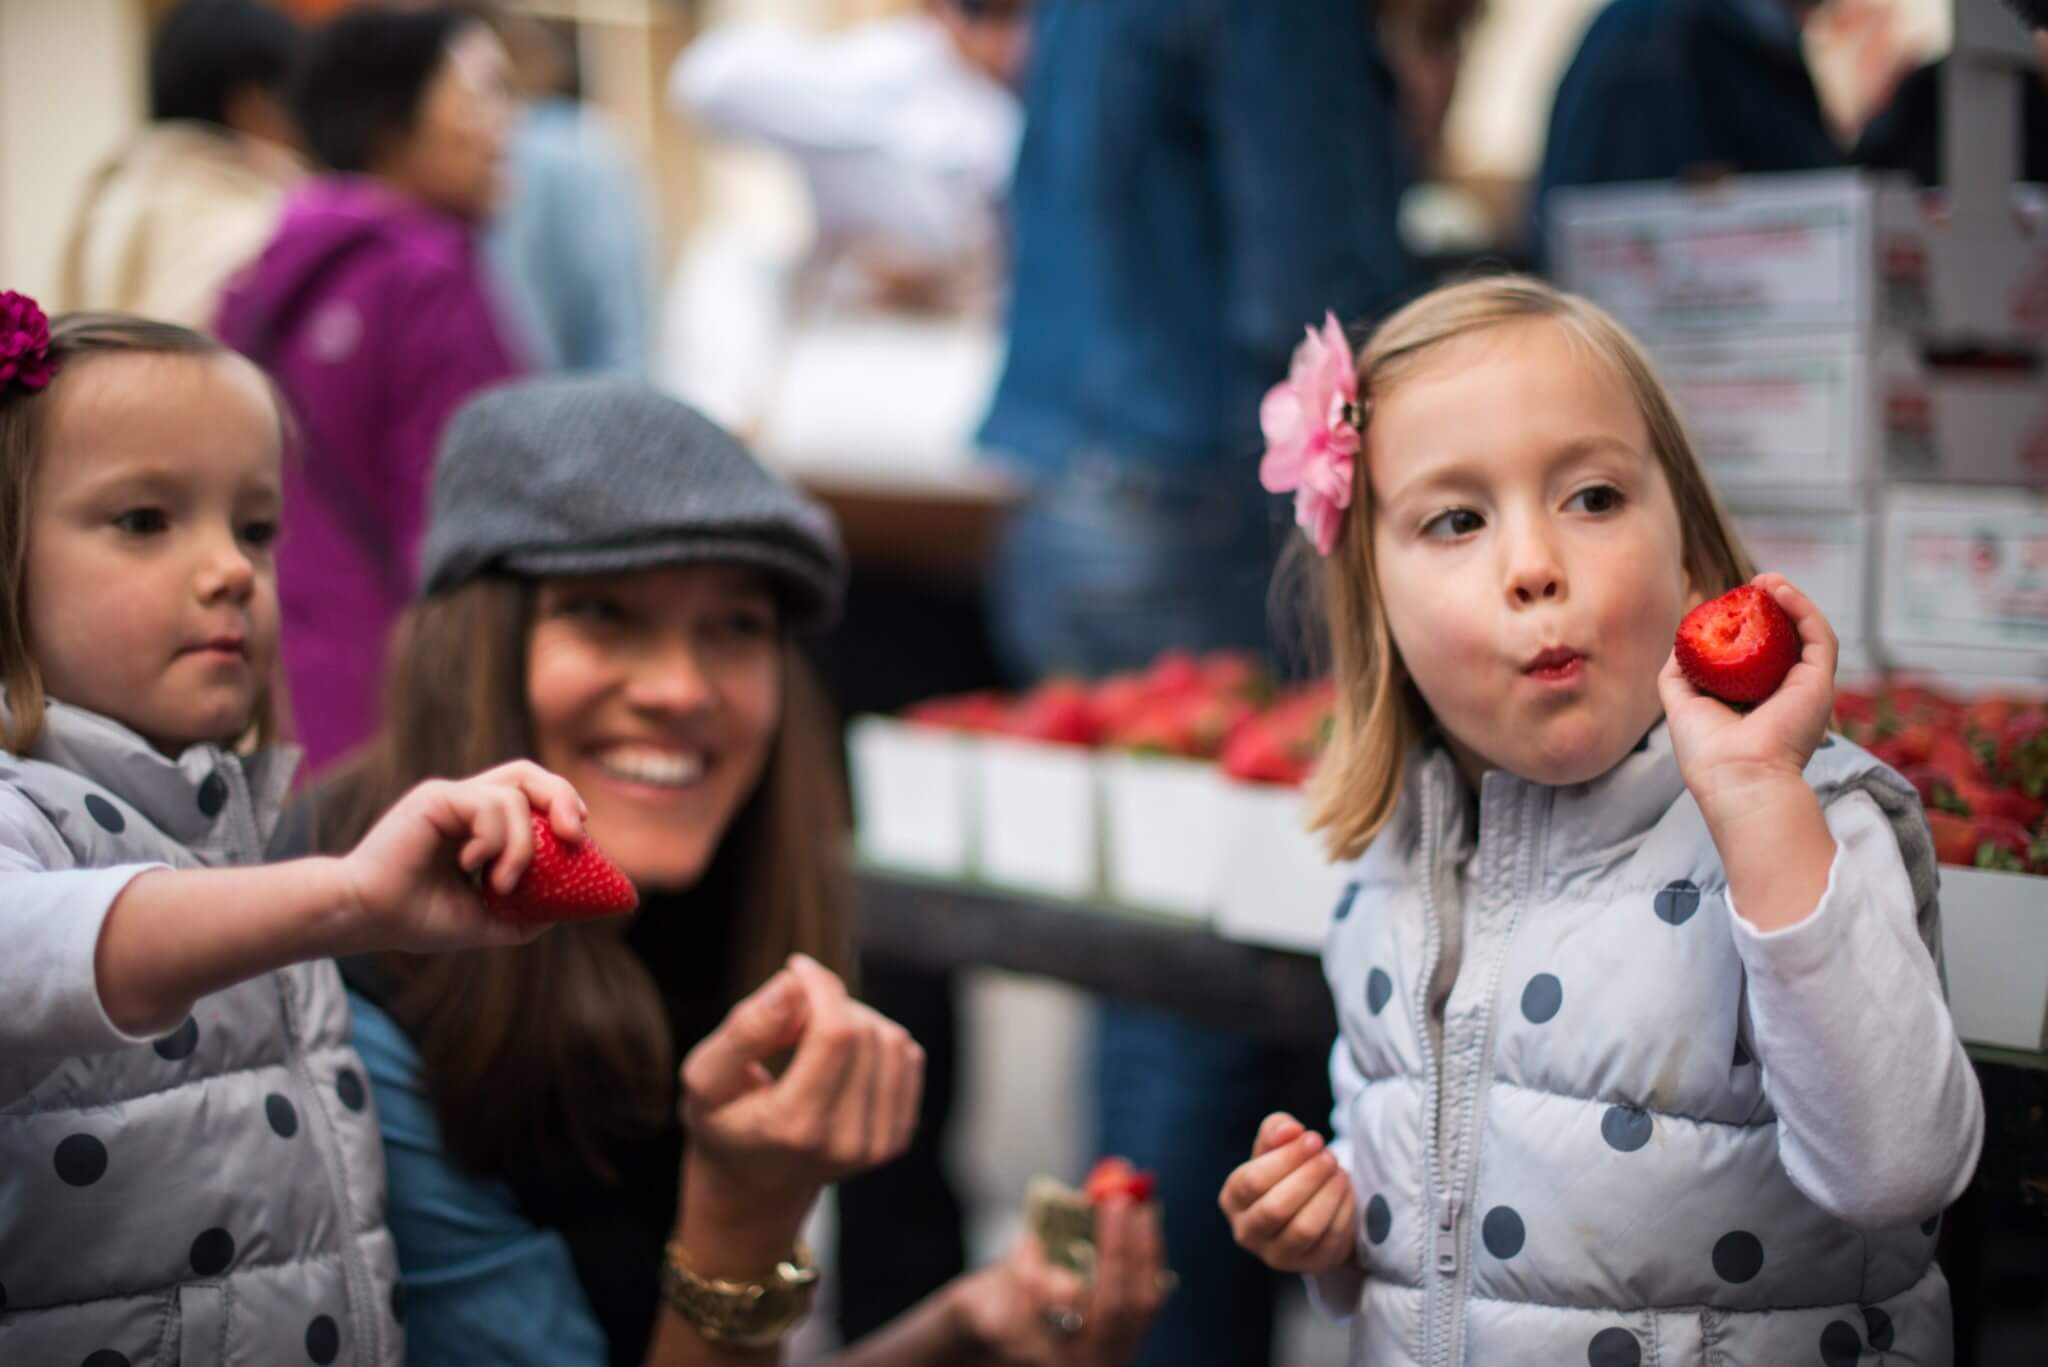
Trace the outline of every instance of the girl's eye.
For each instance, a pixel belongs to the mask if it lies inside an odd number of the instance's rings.
[[[1453,508],[1438,514],[1425,524],[1422,530],[1424,536],[1433,539],[1453,539],[1469,535],[1479,530],[1485,525],[1484,520],[1476,511],[1464,508]]]
[[[1611,485],[1596,485],[1583,490],[1573,496],[1566,507],[1576,507],[1587,513],[1600,514],[1614,511],[1622,506],[1624,498],[1620,490]]]
[[[113,519],[113,525],[121,531],[130,535],[145,536],[162,533],[168,529],[168,519],[162,508],[142,507],[123,511]]]
[[[268,547],[276,541],[278,534],[278,522],[271,520],[257,520],[244,525],[241,534],[244,541],[253,546],[261,548]]]

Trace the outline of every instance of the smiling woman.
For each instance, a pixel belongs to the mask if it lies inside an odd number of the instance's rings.
[[[394,956],[350,967],[356,1039],[370,1071],[388,1161],[391,1223],[405,1284],[409,1350],[416,1360],[570,1365],[722,1363],[777,1342],[807,1306],[814,1273],[796,1235],[822,1186],[901,1153],[916,1118],[923,1054],[902,1029],[853,1001],[830,968],[846,962],[845,816],[833,728],[792,635],[830,615],[840,590],[841,552],[829,518],[761,468],[726,431],[644,385],[618,379],[553,379],[504,387],[472,401],[452,422],[436,467],[421,596],[400,623],[377,736],[321,794],[322,842],[337,849],[421,777],[474,769],[482,756],[535,758],[574,782],[594,837],[639,889],[641,907],[631,919],[568,924],[519,949],[428,959]],[[1160,1248],[1154,1217],[1126,1203],[1103,1218],[1104,1275],[1072,1343],[1048,1341],[1044,1310],[1075,1312],[1081,1291],[1047,1278],[1027,1254],[953,1283],[846,1361],[900,1367],[966,1360],[1023,1342],[1047,1364],[1105,1367],[1124,1356],[1158,1304]]]

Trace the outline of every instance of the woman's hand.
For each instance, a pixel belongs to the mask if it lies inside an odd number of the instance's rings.
[[[751,1275],[784,1256],[822,1186],[892,1160],[906,1149],[916,1125],[923,1082],[924,1052],[902,1027],[850,998],[837,976],[801,954],[782,971],[733,1008],[719,1028],[693,1048],[682,1066],[682,1118],[688,1135],[682,1196],[682,1229],[695,1266],[709,1275]],[[769,1061],[795,1050],[779,1078],[769,1071]],[[758,1264],[723,1273],[711,1263]]]
[[[1048,1262],[1035,1236],[1024,1234],[1003,1261],[958,1279],[951,1288],[954,1306],[970,1337],[997,1362],[1025,1367],[1114,1367],[1133,1358],[1170,1290],[1171,1278],[1165,1269],[1158,1207],[1117,1197],[1097,1206],[1095,1220],[1096,1262],[1092,1284]]]
[[[489,913],[470,875],[480,873],[497,892],[509,892],[523,876],[533,856],[532,811],[545,811],[557,836],[569,844],[585,839],[584,806],[571,784],[533,763],[517,760],[462,781],[432,780],[414,787],[340,860],[347,922],[335,953],[375,950],[424,951],[527,943],[541,928],[516,925]]]
[[[1733,813],[1751,805],[1761,792],[1782,788],[1786,780],[1803,785],[1804,767],[1824,737],[1834,704],[1834,680],[1839,650],[1836,636],[1815,604],[1780,575],[1764,573],[1751,582],[1771,595],[1792,619],[1801,641],[1801,656],[1776,691],[1746,714],[1694,688],[1678,665],[1674,651],[1658,679],[1680,774],[1711,822],[1718,813]]]

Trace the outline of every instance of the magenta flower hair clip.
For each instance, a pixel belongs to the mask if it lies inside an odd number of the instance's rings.
[[[13,291],[0,292],[0,400],[15,391],[35,392],[47,387],[56,369],[49,356],[50,345],[48,319],[34,299]]]
[[[1260,484],[1271,493],[1294,493],[1296,520],[1325,558],[1333,551],[1351,501],[1355,459],[1359,453],[1366,413],[1359,399],[1356,360],[1334,313],[1327,313],[1321,329],[1311,328],[1292,356],[1288,378],[1269,389],[1260,406],[1260,424],[1267,445],[1260,466]]]

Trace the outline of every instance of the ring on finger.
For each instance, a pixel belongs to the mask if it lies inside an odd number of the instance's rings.
[[[1077,1336],[1087,1324],[1084,1312],[1072,1307],[1048,1307],[1041,1311],[1041,1320],[1049,1330],[1064,1337]]]

